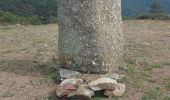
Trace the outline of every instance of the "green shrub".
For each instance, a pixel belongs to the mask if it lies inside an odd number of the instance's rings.
[[[5,12],[1,10],[0,11],[0,23],[3,24],[18,24],[19,23],[23,25],[27,25],[31,24],[33,25],[46,24],[44,23],[42,22],[44,21],[40,19],[38,15],[28,16],[16,15],[10,12]],[[57,23],[58,22],[57,17],[51,16],[53,17],[50,17],[48,22],[45,23],[47,24],[48,23]]]
[[[122,20],[128,20],[135,19],[135,18],[127,16],[122,16]]]
[[[50,17],[50,23],[57,23],[58,22],[58,18],[56,17]]]
[[[5,13],[1,12],[0,21],[3,23],[16,23],[18,20],[17,16],[9,12],[3,12]]]
[[[170,20],[170,16],[166,15],[167,14],[155,13],[149,13],[147,14],[143,14],[138,16],[136,19],[147,19],[160,20]]]
[[[0,11],[0,19],[2,17],[4,12],[1,10]]]
[[[37,17],[39,16],[31,16],[27,17],[29,16],[26,17],[22,16],[18,16],[13,14],[9,12],[6,12],[0,11],[0,23],[3,24],[15,24],[19,23],[24,25],[28,24],[37,25],[41,24],[41,20]]]
[[[37,25],[41,24],[41,22],[39,18],[37,17],[39,16],[32,16],[27,19],[27,21],[30,23],[28,24]]]
[[[3,24],[15,24],[19,23],[23,25],[28,25],[29,24],[36,25],[43,24],[43,20],[40,19],[38,15],[28,16],[22,16],[16,15],[10,12],[5,12],[1,10],[0,11],[0,23]],[[46,23],[57,23],[58,22],[57,17],[52,16],[52,17],[49,18],[49,22]]]

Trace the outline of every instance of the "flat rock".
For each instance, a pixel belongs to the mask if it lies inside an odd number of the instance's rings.
[[[117,84],[117,81],[116,80],[104,77],[101,77],[89,83],[88,84],[90,88],[94,91],[97,91],[107,89],[114,89],[115,88],[115,84]]]
[[[67,79],[60,83],[60,84],[56,91],[56,95],[59,97],[67,96],[69,94],[77,90],[78,87],[82,84],[83,84],[83,80],[82,79],[78,79],[72,78],[71,79]]]
[[[123,96],[123,95],[125,92],[126,88],[125,84],[119,83],[117,83],[115,90],[107,90],[104,92],[104,96],[105,95],[110,97],[111,96]]]
[[[69,78],[71,79],[65,79],[62,83],[61,81],[60,86],[65,86],[70,85],[70,84],[79,86],[79,85],[83,84],[84,80],[83,82],[83,79]]]
[[[90,89],[88,86],[89,85],[83,84],[79,86],[77,90],[78,91],[75,91],[69,94],[68,97],[73,97],[78,95],[83,97],[87,96],[85,97],[90,98],[93,96],[94,96],[94,92],[91,90]]]
[[[100,88],[100,90],[114,90],[116,87],[116,83],[100,83],[102,84],[98,84],[96,87]]]
[[[80,78],[84,80],[89,83],[90,82],[95,80],[99,78],[100,77],[102,77],[100,75],[96,74],[83,74]]]
[[[60,76],[61,78],[65,79],[75,77],[81,76],[81,73],[77,71],[66,69],[61,69],[59,70]]]
[[[70,84],[71,85],[63,86],[59,86],[56,91],[56,95],[59,97],[67,96],[68,94],[72,93],[72,92],[77,90],[78,86]]]

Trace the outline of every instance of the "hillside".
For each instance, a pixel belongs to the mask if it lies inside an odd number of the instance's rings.
[[[150,6],[153,2],[155,0],[122,0],[122,12],[123,16],[134,16],[144,13],[148,12],[150,8]],[[161,0],[161,1],[163,8],[164,12],[168,14],[170,14],[170,5],[169,7],[170,3],[170,0]]]
[[[38,16],[39,19],[44,23],[48,23],[53,17],[57,16],[57,1],[59,0],[0,0],[0,11],[9,12],[10,12],[20,17],[27,17],[34,16]],[[1,14],[0,16],[1,18]]]
[[[2,22],[1,19],[4,20],[5,18],[5,22],[12,22],[16,21],[17,22],[15,23],[26,21],[32,20],[29,22],[33,22],[37,21],[38,24],[40,20],[40,23],[47,23],[56,22],[57,20],[57,1],[59,0],[0,0],[0,22]],[[122,15],[125,16],[136,16],[140,14],[148,12],[150,8],[150,6],[153,2],[153,0],[122,0]],[[164,8],[164,12],[168,14],[170,14],[170,0],[161,0],[162,5]],[[6,13],[4,14],[4,12],[9,12],[15,15],[13,16],[8,13],[6,15]],[[5,15],[4,19],[3,16],[4,15]],[[16,16],[17,18],[14,17]],[[17,21],[15,20],[19,20]],[[14,19],[11,19],[12,18]]]

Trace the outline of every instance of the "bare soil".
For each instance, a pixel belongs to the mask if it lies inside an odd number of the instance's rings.
[[[58,27],[55,23],[50,25],[45,25],[31,26],[33,25],[26,26],[8,25],[4,26],[0,25],[0,100],[51,100],[50,97],[57,86],[49,76],[49,72],[54,64],[58,63],[57,60],[57,39]],[[170,99],[167,99],[170,94],[170,21],[166,21],[134,20],[128,20],[123,22],[123,26],[125,42],[124,51],[124,59],[126,63],[127,67],[127,77],[121,81],[127,85],[127,90],[124,96],[118,99],[123,100],[170,100]],[[101,100],[97,99],[95,100]],[[106,99],[101,99],[102,100]]]

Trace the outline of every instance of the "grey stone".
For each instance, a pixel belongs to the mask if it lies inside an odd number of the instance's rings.
[[[81,73],[77,71],[66,69],[60,69],[60,71],[59,69],[60,77],[65,79],[73,77],[81,76]]]
[[[123,66],[123,35],[122,30],[121,7],[121,1],[119,0],[59,0],[58,12],[59,24],[59,32],[58,39],[59,37],[58,46],[58,50],[61,67],[65,68],[69,68],[73,69],[75,66],[79,71],[83,71],[85,70],[79,67],[84,67],[88,68],[85,72],[96,73],[100,72],[104,73],[111,72],[116,72],[118,71],[120,66]],[[93,70],[93,69],[97,69],[98,70]]]
[[[81,79],[72,78],[68,79],[65,79],[62,83],[61,81],[60,86],[66,86],[71,84],[79,86],[79,85],[83,84],[83,80]]]

